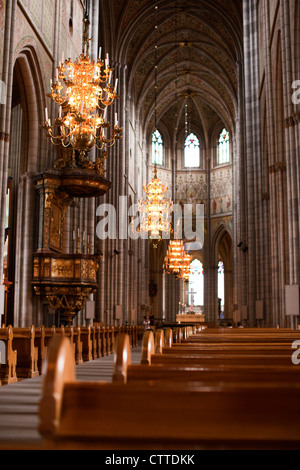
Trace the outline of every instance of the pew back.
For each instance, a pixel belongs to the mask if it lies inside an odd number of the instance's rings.
[[[13,342],[13,329],[10,325],[6,328],[0,328],[0,340],[5,344],[6,352],[6,358],[5,365],[1,365],[0,372],[0,376],[1,380],[4,385],[16,383],[18,379],[17,378],[16,368],[17,366],[17,351],[13,349],[12,340]]]
[[[40,415],[41,421],[40,430],[51,448],[103,449],[189,449],[193,448],[260,449],[300,449],[300,429],[299,425],[300,413],[299,388],[271,387],[267,384],[256,385],[251,388],[233,385],[224,388],[219,386],[205,387],[195,382],[191,384],[167,382],[163,383],[133,383],[125,385],[121,383],[82,383],[75,380],[74,367],[68,359],[71,354],[70,344],[66,338],[55,338],[49,353],[49,366],[44,378]],[[166,410],[176,410],[176,413],[166,413]]]

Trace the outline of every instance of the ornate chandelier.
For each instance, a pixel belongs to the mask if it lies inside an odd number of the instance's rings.
[[[186,253],[184,257],[182,273],[181,271],[181,277],[187,282],[188,282],[191,274],[191,268],[192,256]]]
[[[183,243],[181,240],[171,240],[168,249],[164,264],[164,269],[166,273],[171,274],[171,273],[180,278],[182,270],[184,266],[184,261],[185,253]]]
[[[171,214],[173,210],[173,202],[164,198],[164,197],[168,189],[167,185],[165,185],[158,179],[156,165],[155,170],[154,177],[148,185],[143,188],[148,197],[144,200],[140,201],[138,206],[141,216],[140,232],[150,233],[150,239],[157,240],[161,240],[163,232],[170,233],[171,219]]]
[[[183,280],[188,281],[191,271],[190,265],[192,259],[191,255],[190,255],[185,252],[183,242],[180,240],[171,240],[168,249],[166,257],[164,263],[164,271],[168,274],[174,274],[178,278]]]
[[[106,119],[107,110],[118,97],[117,93],[118,79],[114,86],[111,84],[113,68],[109,66],[109,56],[103,61],[101,57],[101,47],[99,53],[99,57],[97,61],[92,60],[89,53],[89,41],[88,34],[90,22],[86,15],[84,19],[83,52],[73,63],[71,58],[62,61],[56,72],[56,80],[51,82],[51,91],[47,96],[59,105],[59,114],[52,126],[46,108],[46,122],[45,127],[53,145],[61,146],[65,148],[69,147],[73,149],[73,166],[75,166],[75,150],[79,153],[79,162],[84,169],[92,166],[87,158],[88,152],[95,147],[101,150],[105,147],[112,147],[116,141],[122,138],[122,130],[118,125],[118,117],[115,113],[115,123],[110,135],[106,137],[106,129],[110,127],[110,123]]]

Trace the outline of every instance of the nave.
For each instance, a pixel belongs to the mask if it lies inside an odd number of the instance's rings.
[[[114,351],[114,366],[105,377],[110,379],[102,381],[99,372],[89,363],[93,370],[91,382],[86,379],[91,376],[85,368],[79,370],[74,366],[73,351],[68,338],[57,335],[53,338],[48,354],[48,366],[44,370],[43,392],[39,402],[39,431],[44,438],[40,445],[45,450],[193,450],[300,450],[300,432],[299,428],[300,410],[299,396],[300,380],[299,356],[300,332],[286,329],[197,328],[180,326],[144,332],[141,349],[132,349],[128,335],[124,333],[118,335]]]
[[[300,410],[299,394],[300,382],[300,332],[288,329],[183,327],[176,325],[143,332],[142,345],[133,348],[128,333],[119,333],[116,339],[113,355],[75,365],[73,347],[68,337],[56,334],[49,345],[47,361],[42,376],[0,388],[0,449],[67,450],[200,450],[300,450],[300,432],[299,428]]]

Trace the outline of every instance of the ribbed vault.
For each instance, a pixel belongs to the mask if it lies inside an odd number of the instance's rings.
[[[206,133],[219,119],[234,132],[238,103],[239,64],[242,57],[242,2],[238,0],[217,0],[213,1],[201,0],[160,0],[156,1],[140,0],[115,0],[115,24],[117,37],[116,48],[119,53],[118,61],[128,66],[128,90],[137,105],[137,115],[146,134],[152,132],[155,122],[155,57],[157,61],[157,122],[163,122],[168,129],[171,135],[184,126],[184,105],[187,96],[191,97],[194,109],[193,116],[193,125],[198,128],[204,128]],[[157,44],[157,54],[154,53]]]

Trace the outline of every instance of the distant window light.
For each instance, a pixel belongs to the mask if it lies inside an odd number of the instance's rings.
[[[157,129],[153,134],[152,137],[152,163],[155,164],[159,165],[163,165],[163,140],[161,134]]]
[[[191,273],[189,279],[189,306],[204,306],[204,269],[203,265],[199,260],[195,259],[190,265],[191,269]]]
[[[185,144],[185,167],[190,168],[196,168],[200,167],[200,145],[199,140],[195,134],[191,133],[186,139]]]
[[[230,161],[230,139],[229,132],[224,128],[219,137],[218,154],[218,163],[219,165],[223,164],[231,162]]]
[[[224,311],[225,299],[225,275],[224,264],[222,260],[218,262],[218,298],[221,299],[221,310]]]

